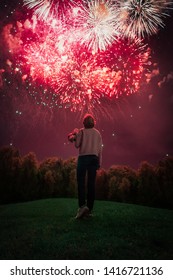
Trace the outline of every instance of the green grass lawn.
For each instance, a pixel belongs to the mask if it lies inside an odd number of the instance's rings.
[[[49,199],[17,204],[3,205],[0,206],[0,259],[14,259],[18,260],[33,259],[31,260],[56,259],[111,259],[147,259],[173,259],[173,210],[159,209],[135,205],[104,201],[95,201],[94,217],[81,220],[74,220],[77,208],[77,199],[56,199]]]

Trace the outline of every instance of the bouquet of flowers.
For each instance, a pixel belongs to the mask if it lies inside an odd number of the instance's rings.
[[[68,134],[68,141],[72,143],[75,141],[76,141],[76,135],[78,134],[79,130],[80,129],[75,128],[73,131]]]

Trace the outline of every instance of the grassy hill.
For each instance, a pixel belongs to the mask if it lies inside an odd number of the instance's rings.
[[[71,259],[140,259],[173,259],[173,211],[120,203],[104,201],[95,201],[95,211],[93,217],[80,220],[74,220],[77,208],[77,199],[49,199],[17,204],[3,205],[0,206],[0,259]]]

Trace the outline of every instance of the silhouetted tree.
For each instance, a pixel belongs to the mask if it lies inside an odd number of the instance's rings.
[[[115,176],[111,176],[108,183],[109,192],[108,193],[108,199],[110,200],[121,201],[120,199],[118,186],[119,186],[117,177]]]
[[[21,158],[19,154],[19,152],[16,148],[9,146],[11,147],[4,147],[0,149],[0,202],[2,203],[13,202],[17,200],[16,188],[18,188],[19,184],[19,174],[21,166]]]
[[[77,189],[77,183],[76,172],[76,168],[73,168],[70,172],[69,176],[69,180],[70,182],[69,187],[67,191],[67,196],[70,197],[77,197],[78,192]]]
[[[70,158],[66,160],[56,157],[48,158],[40,163],[38,161],[35,154],[31,152],[26,155],[21,157],[17,148],[11,147],[2,147],[0,150],[0,203],[4,203],[26,201],[40,198],[55,197],[77,197],[77,187],[76,172],[77,158]],[[96,199],[107,199],[122,202],[135,203],[158,207],[164,207],[173,209],[173,157],[165,157],[155,166],[152,165],[145,161],[141,163],[137,171],[127,166],[112,165],[106,172],[103,168],[97,171],[96,184]]]
[[[136,171],[131,168],[127,166],[119,166],[113,165],[108,171],[109,191],[108,198],[118,201],[121,201],[134,203],[136,202],[137,188],[138,181]]]
[[[77,186],[75,180],[76,182],[76,170],[77,158],[76,160],[75,156],[64,161],[63,170],[63,180],[62,191],[62,195],[67,196],[71,196],[72,193],[76,193]],[[74,188],[74,192],[73,190]]]
[[[155,167],[147,162],[145,161],[141,163],[139,168],[138,171],[138,178],[139,182],[138,187],[138,202],[143,204],[146,205],[153,206],[157,206],[158,202],[158,198],[160,195],[159,191],[158,182],[155,171]]]
[[[63,176],[63,161],[61,158],[53,157],[51,158],[45,159],[40,165],[39,169],[40,187],[40,192],[42,197],[57,196],[61,196],[62,194]]]
[[[121,199],[122,202],[133,202],[130,199],[131,183],[129,179],[125,177],[123,178],[122,179],[119,185],[119,195]]]
[[[156,171],[157,180],[159,188],[159,206],[168,208],[173,209],[173,157],[167,157],[160,161],[159,162],[155,169]]]
[[[106,200],[108,197],[108,190],[109,192],[108,185],[108,178],[107,173],[104,169],[100,169],[97,171],[96,182],[96,187],[95,185],[96,193],[96,198],[99,199]]]
[[[31,152],[30,152],[22,158],[21,168],[20,173],[20,189],[18,190],[18,194],[21,200],[25,200],[23,201],[37,199],[39,196],[39,189],[38,170],[38,166],[39,166],[35,153]]]

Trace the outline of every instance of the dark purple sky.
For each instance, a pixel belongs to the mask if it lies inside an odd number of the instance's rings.
[[[139,95],[134,95],[130,97],[119,100],[117,104],[105,104],[96,113],[97,123],[96,128],[98,128],[102,134],[104,146],[103,151],[103,167],[108,168],[114,164],[130,165],[132,167],[137,168],[141,161],[147,161],[154,164],[167,155],[173,155],[173,53],[172,49],[173,45],[173,16],[165,19],[165,28],[160,30],[157,35],[150,37],[147,41],[151,50],[151,60],[157,64],[150,78],[150,83],[142,87]],[[54,109],[42,108],[36,105],[32,100],[21,95],[22,86],[19,87],[20,91],[12,92],[9,83],[9,88],[0,86],[0,146],[12,144],[19,149],[22,155],[31,151],[35,152],[38,159],[43,160],[44,158],[54,156],[66,159],[72,156],[77,156],[77,151],[73,146],[67,142],[67,134],[75,127],[82,127],[83,112],[72,113],[69,109]],[[9,22],[16,20],[18,13],[10,14],[18,1],[2,1],[0,14],[1,32],[3,27]],[[5,57],[4,49],[0,41],[0,69],[3,69]]]

